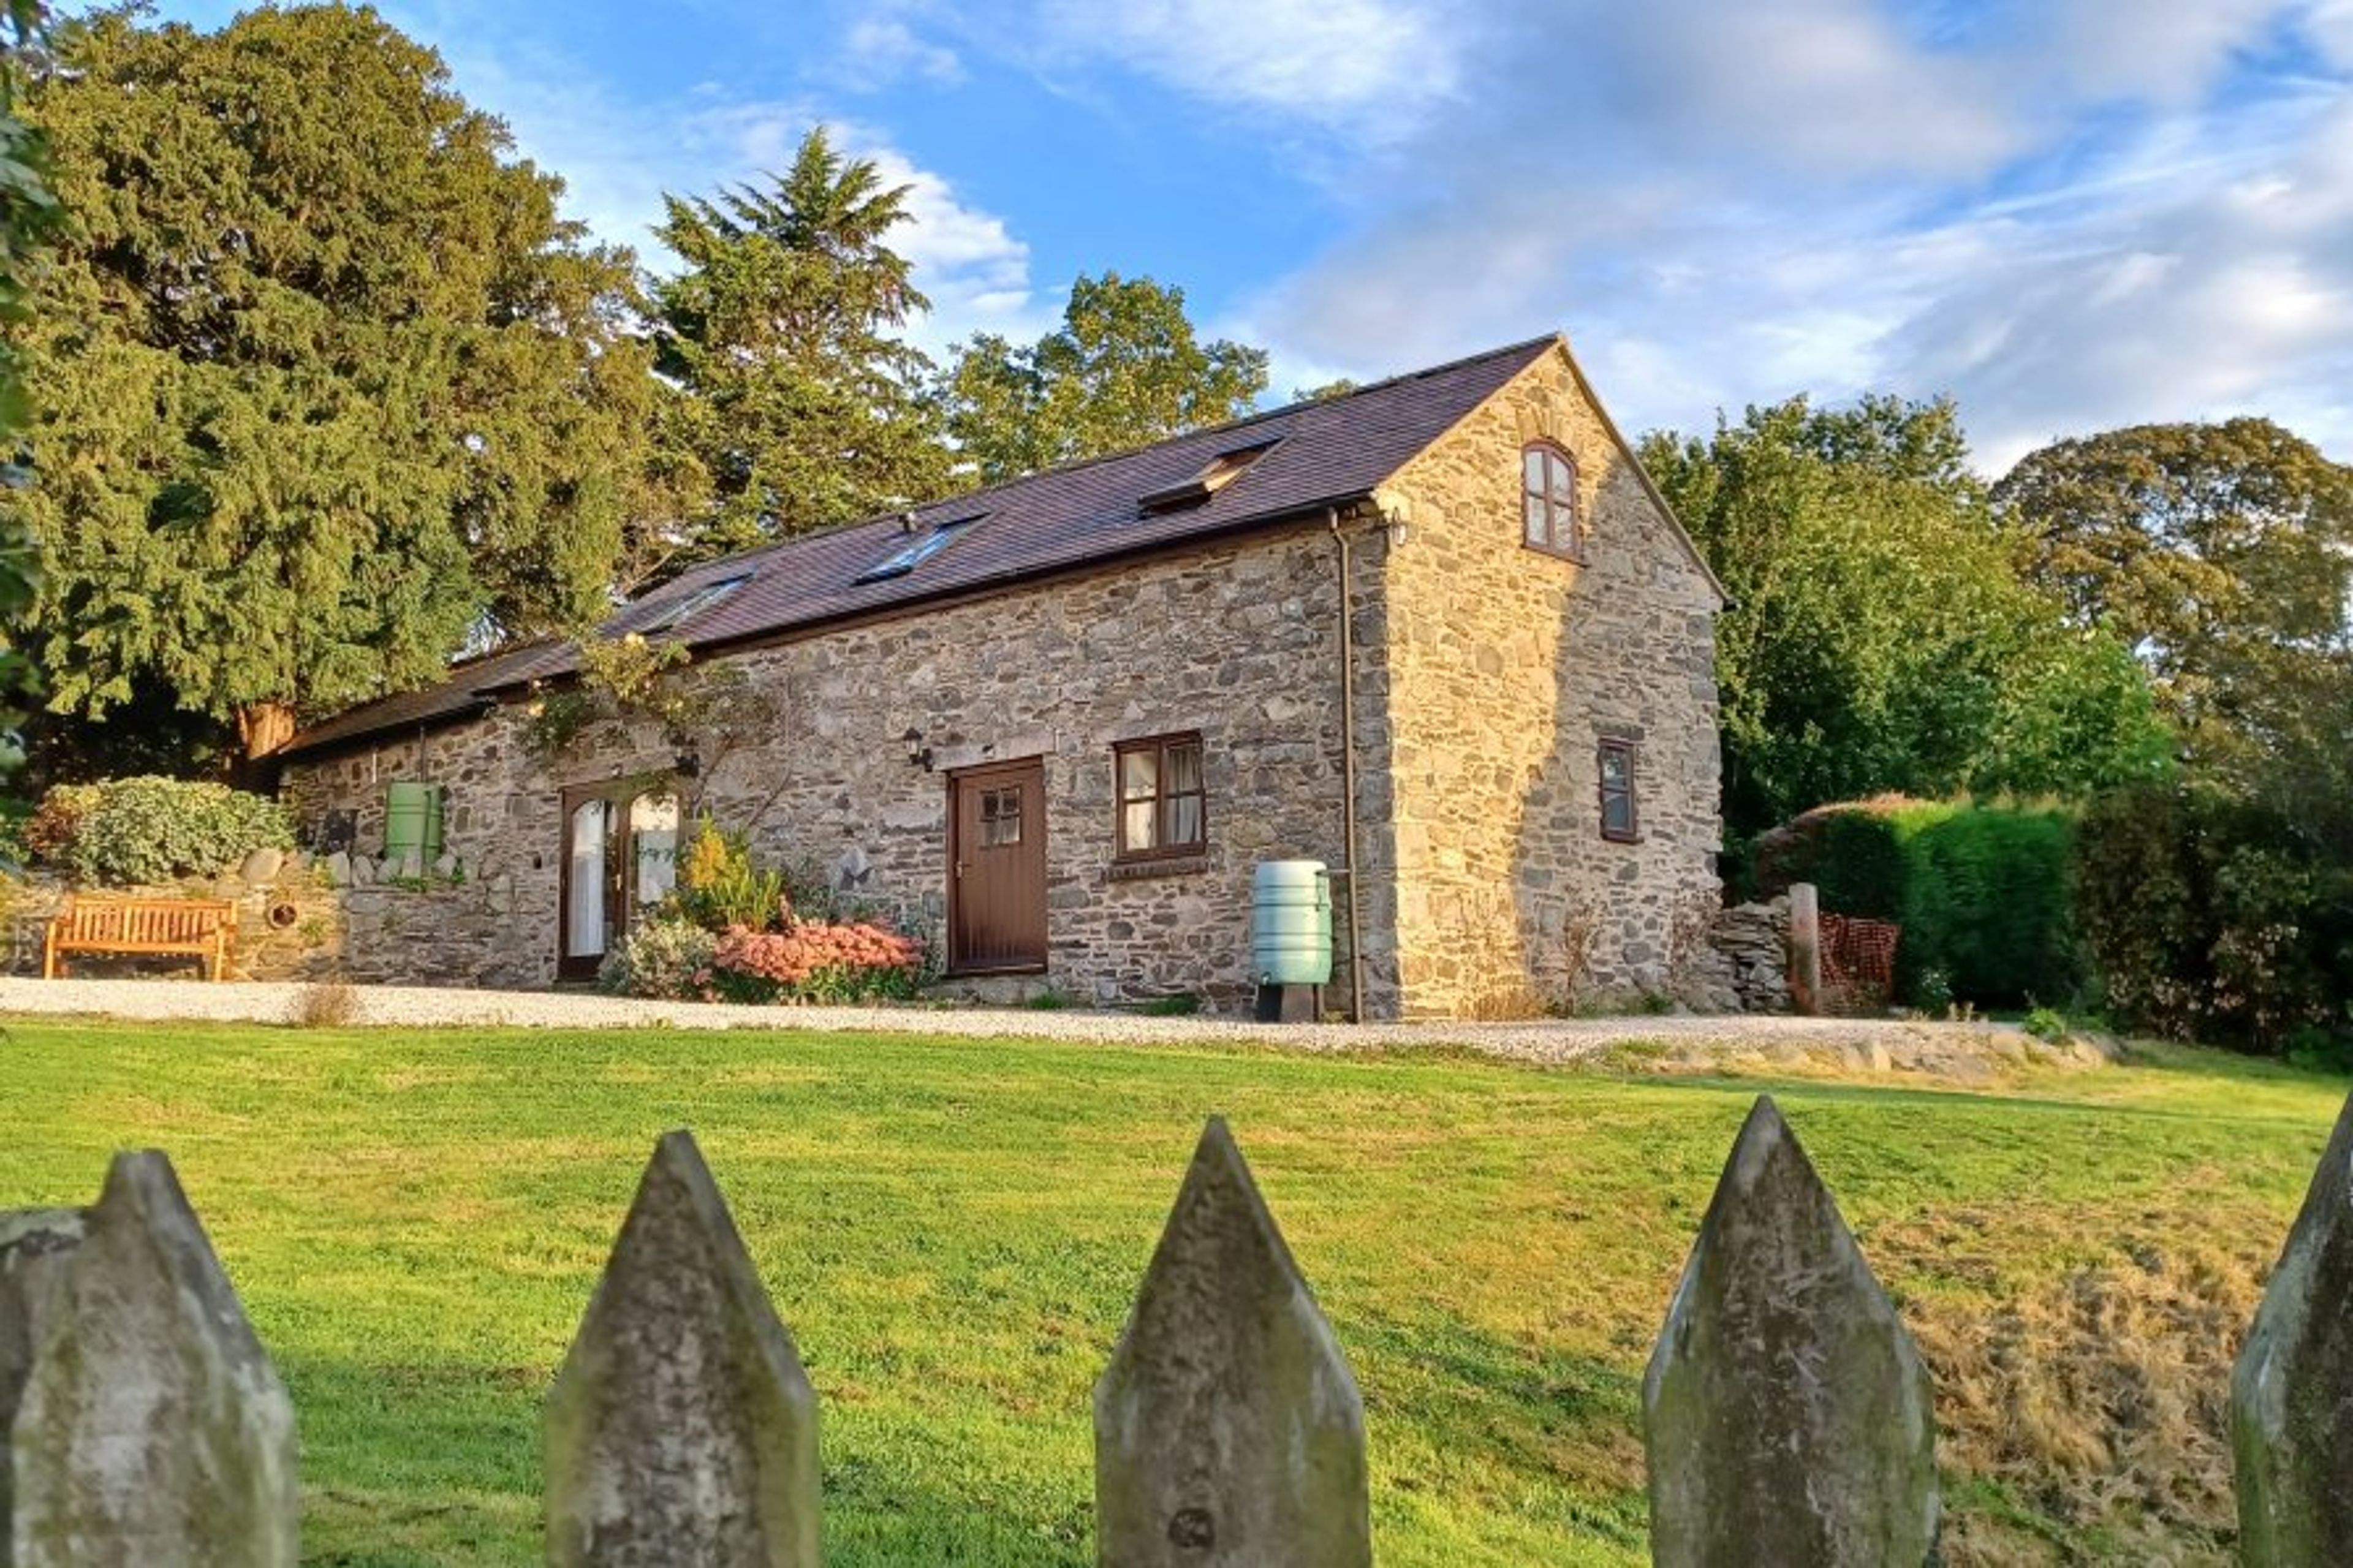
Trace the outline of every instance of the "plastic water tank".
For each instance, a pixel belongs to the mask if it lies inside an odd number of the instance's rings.
[[[419,869],[429,865],[440,855],[443,838],[442,791],[438,785],[411,781],[395,781],[387,787],[385,858],[395,862],[407,860]]]
[[[1322,985],[1329,982],[1333,965],[1332,904],[1328,871],[1324,862],[1309,860],[1261,861],[1254,870],[1252,910],[1252,971],[1261,984]]]

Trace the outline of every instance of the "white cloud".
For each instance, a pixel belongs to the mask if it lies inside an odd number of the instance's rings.
[[[1050,60],[1105,59],[1214,103],[1251,108],[1386,139],[1418,122],[1423,112],[1458,91],[1460,47],[1471,22],[1447,6],[1406,0],[1257,0],[1245,10],[1226,0],[1044,0],[1035,16],[1036,44]]]
[[[2266,412],[2353,457],[2353,101],[2347,84],[2280,72],[2251,89],[2246,51],[2290,24],[2353,46],[2353,0],[2158,0],[2131,8],[2082,0],[2029,12],[2010,30],[1932,38],[1904,33],[1874,0],[1803,0],[1765,7],[1725,0],[1660,0],[1641,9],[1555,7],[1504,47],[1464,64],[1484,85],[1464,108],[1385,156],[1388,182],[1324,250],[1241,308],[1283,356],[1371,375],[1565,325],[1627,426],[1704,426],[1715,410],[1808,391],[1836,398],[1866,390],[1957,396],[1985,466],[1996,470],[2051,437],[2136,421]]]
[[[893,18],[869,16],[857,21],[849,27],[828,79],[834,84],[860,92],[873,92],[912,80],[951,86],[965,80],[964,66],[955,51],[918,37],[904,22]]]

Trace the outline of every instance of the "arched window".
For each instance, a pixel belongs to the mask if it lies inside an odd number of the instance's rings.
[[[1535,442],[1523,448],[1523,482],[1524,541],[1529,547],[1580,562],[1584,559],[1582,537],[1577,516],[1577,479],[1574,461],[1564,449],[1549,442]]]

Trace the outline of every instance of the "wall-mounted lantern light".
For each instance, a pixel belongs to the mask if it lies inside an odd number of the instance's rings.
[[[702,764],[698,750],[691,746],[678,752],[674,758],[674,771],[681,778],[693,778],[699,776]]]
[[[929,773],[934,767],[934,752],[923,741],[922,731],[911,727],[901,738],[908,748],[908,759],[911,764]]]

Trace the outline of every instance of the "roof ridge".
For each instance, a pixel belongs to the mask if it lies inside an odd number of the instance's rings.
[[[807,530],[688,566],[680,575],[729,560],[751,560],[812,539],[832,536],[893,521],[911,512],[968,506],[980,498],[1046,478],[1064,475],[1129,458],[1184,440],[1236,431],[1304,409],[1335,406],[1373,394],[1490,361],[1528,352],[1561,341],[1562,335],[1556,329],[1531,338],[1385,377],[1327,398],[1305,397],[1219,424],[1180,431],[1144,444],[1054,464],[975,489],[908,504],[847,521]]]

